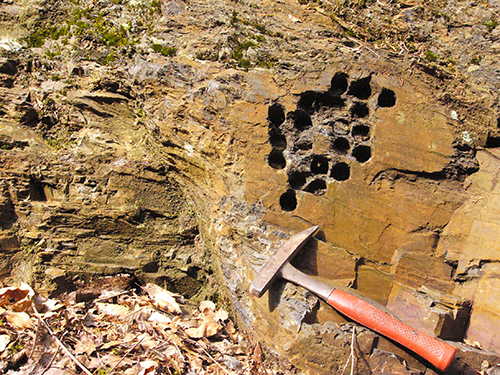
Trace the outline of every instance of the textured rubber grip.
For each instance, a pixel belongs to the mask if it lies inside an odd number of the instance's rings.
[[[327,303],[346,316],[368,328],[395,341],[400,344],[409,349],[430,363],[442,372],[447,370],[454,356],[456,349],[450,345],[422,333],[412,328],[363,300],[340,290],[335,289],[328,298]]]

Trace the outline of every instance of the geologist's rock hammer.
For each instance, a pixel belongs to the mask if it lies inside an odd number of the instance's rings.
[[[318,230],[318,225],[297,234],[284,243],[260,270],[250,287],[250,292],[260,298],[272,284],[276,278],[280,277],[303,287],[315,294],[344,315],[362,325],[396,342],[412,351],[430,363],[437,369],[443,371],[447,370],[455,354],[456,349],[450,345],[420,332],[403,323],[397,319],[362,299],[333,287],[328,286],[310,277],[294,268],[289,262]]]

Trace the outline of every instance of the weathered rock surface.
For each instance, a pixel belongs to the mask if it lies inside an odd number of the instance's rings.
[[[371,3],[361,7],[290,1],[276,2],[114,2],[96,4],[39,3],[39,14],[22,4],[0,3],[1,23],[20,21],[7,29],[0,65],[0,229],[1,271],[4,277],[38,283],[49,293],[71,287],[71,277],[127,272],[169,284],[169,289],[191,297],[208,291],[203,287],[210,278],[230,300],[242,324],[257,339],[293,362],[300,370],[311,374],[342,371],[350,352],[352,326],[339,325],[344,319],[304,289],[280,282],[259,301],[247,292],[255,273],[282,242],[294,233],[315,224],[322,230],[293,261],[297,267],[333,285],[350,286],[394,311],[402,320],[427,333],[456,343],[461,353],[449,373],[466,374],[479,369],[483,359],[496,366],[500,349],[496,308],[498,276],[496,176],[498,167],[497,28],[494,22],[494,5],[448,2],[432,7],[419,2]],[[425,366],[386,340],[358,327],[359,373],[431,373]],[[484,351],[459,345],[463,341]],[[47,11],[55,18],[44,22]]]

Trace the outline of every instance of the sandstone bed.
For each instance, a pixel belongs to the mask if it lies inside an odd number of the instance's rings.
[[[496,239],[500,231],[498,174],[500,138],[497,2],[439,1],[356,2],[302,1],[129,1],[27,1],[0,2],[0,192],[0,264],[5,282],[27,282],[50,296],[71,289],[75,280],[87,280],[96,275],[130,273],[142,279],[154,281],[195,300],[209,296],[229,304],[242,329],[306,373],[340,372],[349,354],[351,333],[342,317],[301,288],[283,282],[261,300],[254,299],[247,290],[257,270],[286,238],[314,223],[322,230],[293,263],[332,285],[349,286],[389,308],[404,321],[429,334],[454,343],[460,350],[451,373],[471,373],[497,365],[500,345],[497,287],[500,251]],[[407,361],[400,373],[434,373],[410,355],[369,331],[358,328],[359,356],[380,358],[379,364],[358,361],[358,373],[382,373],[392,352]]]

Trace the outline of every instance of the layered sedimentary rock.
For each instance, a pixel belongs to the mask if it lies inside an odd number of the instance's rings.
[[[241,323],[255,337],[309,373],[335,372],[345,366],[353,328],[342,325],[343,318],[304,289],[280,281],[261,299],[252,298],[247,289],[259,268],[289,236],[312,225],[320,225],[320,232],[293,261],[298,268],[333,285],[351,287],[395,312],[402,320],[431,335],[485,349],[459,356],[471,366],[500,352],[495,326],[498,322],[495,291],[498,283],[496,198],[498,123],[494,101],[495,81],[488,66],[481,73],[466,61],[456,61],[457,76],[451,76],[449,65],[437,63],[430,51],[394,54],[353,37],[327,15],[327,8],[304,6],[293,1],[246,4],[169,1],[157,7],[118,3],[106,16],[130,20],[129,29],[109,28],[104,23],[92,24],[91,8],[82,13],[71,9],[76,24],[68,25],[66,47],[53,33],[41,43],[31,34],[33,47],[17,50],[12,40],[0,63],[0,148],[0,228],[1,270],[4,277],[40,284],[49,293],[64,290],[75,275],[127,272],[169,284],[170,289],[192,296],[210,292],[228,296]],[[363,355],[370,358],[373,368],[383,369],[384,350],[397,351],[397,347],[360,328],[357,335]],[[429,21],[414,21],[416,9],[401,6],[399,19],[425,31]],[[146,28],[135,21],[152,13],[159,17]],[[422,371],[426,369],[405,352],[396,352]],[[488,32],[483,22],[482,39],[495,39],[495,27]],[[109,40],[98,42],[93,29],[106,31]],[[135,31],[141,38],[111,44]],[[209,280],[218,288],[207,292],[202,286]],[[443,45],[452,45],[453,38],[440,34]],[[383,12],[383,5],[372,4],[372,11]],[[4,13],[16,10],[2,3]]]

